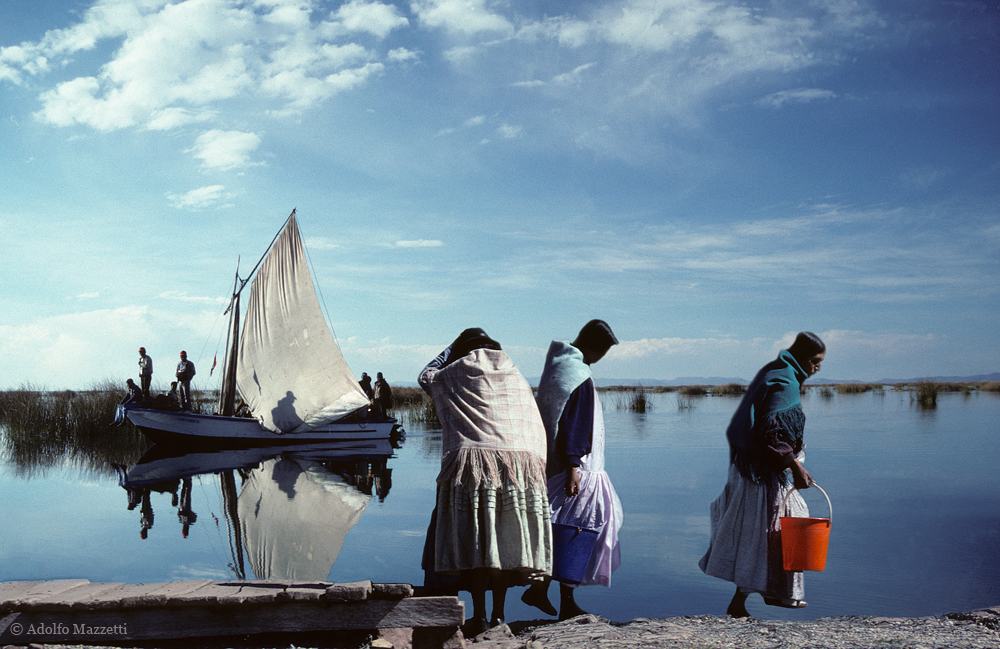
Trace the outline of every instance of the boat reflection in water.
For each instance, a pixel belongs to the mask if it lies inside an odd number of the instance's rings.
[[[356,524],[373,496],[383,501],[391,487],[391,470],[387,465],[394,449],[388,438],[262,448],[228,449],[184,453],[155,446],[123,476],[122,485],[129,494],[129,510],[140,506],[141,534],[144,538],[154,521],[149,501],[150,491],[174,493],[172,500],[186,536],[188,527],[198,519],[190,503],[192,477],[219,475],[233,558],[232,567],[238,578],[245,578],[244,555],[248,558],[254,577],[263,580],[326,581],[348,532]]]

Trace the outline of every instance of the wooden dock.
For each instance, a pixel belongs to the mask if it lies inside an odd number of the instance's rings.
[[[192,581],[145,584],[95,583],[85,580],[0,582],[0,645],[27,645],[32,643],[89,644],[114,644],[136,641],[237,636],[282,633],[354,631],[413,628],[413,647],[464,646],[459,627],[464,621],[464,604],[456,597],[414,597],[410,584],[373,584],[369,581],[344,584],[318,582]]]

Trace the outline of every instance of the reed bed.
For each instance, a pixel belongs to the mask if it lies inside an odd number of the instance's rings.
[[[982,382],[977,385],[977,389],[984,392],[1000,392],[1000,382]]]
[[[615,391],[615,397],[613,402],[616,409],[622,411],[629,411],[637,413],[643,413],[652,408],[651,400],[647,391],[643,387],[637,388],[628,388]]]
[[[837,394],[861,394],[874,391],[882,391],[883,389],[882,384],[864,383],[844,383],[835,385],[834,389]]]
[[[921,408],[930,409],[936,408],[938,391],[941,391],[941,385],[937,383],[924,381],[917,384],[915,392],[915,399],[917,403]]]
[[[0,392],[0,425],[3,429],[3,453],[16,466],[19,473],[30,475],[45,468],[68,464],[82,469],[113,474],[118,466],[126,466],[137,461],[148,446],[144,436],[130,423],[117,427],[113,425],[116,407],[124,393],[116,382],[106,381],[82,391],[45,392],[26,385],[13,391]]]
[[[714,396],[738,396],[742,397],[746,392],[747,386],[737,383],[729,383],[722,385],[713,387],[710,393]]]
[[[402,420],[412,423],[419,423],[434,427],[440,427],[440,421],[433,400],[422,388],[404,387],[392,388],[392,406]]]
[[[708,386],[700,385],[693,385],[680,387],[678,391],[680,395],[687,397],[702,396],[708,395],[710,390]]]

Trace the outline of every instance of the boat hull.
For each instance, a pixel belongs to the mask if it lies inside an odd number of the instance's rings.
[[[296,444],[343,440],[389,439],[397,423],[395,419],[380,421],[338,421],[303,432],[276,433],[264,428],[254,419],[197,414],[188,412],[164,411],[135,408],[125,408],[125,415],[151,441],[157,444],[191,443],[250,446]]]

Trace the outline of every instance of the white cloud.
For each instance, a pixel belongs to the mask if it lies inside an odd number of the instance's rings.
[[[331,16],[338,21],[349,31],[367,32],[384,39],[392,30],[409,25],[408,19],[399,15],[397,7],[377,2],[366,2],[362,0],[352,0],[340,6]]]
[[[19,367],[18,373],[5,375],[3,388],[12,388],[27,383],[42,389],[87,389],[109,379],[123,385],[126,378],[134,375],[137,345],[145,345],[154,358],[154,386],[170,377],[166,349],[180,349],[184,341],[205,340],[216,317],[214,305],[211,312],[181,315],[176,312],[159,312],[146,306],[131,305],[117,308],[67,314],[34,320],[13,326],[0,325],[0,353],[12,367]],[[197,355],[197,351],[188,348],[189,353]],[[176,352],[170,352],[170,358],[176,358]]]
[[[435,28],[442,28],[448,31],[466,34],[476,34],[481,32],[507,34],[513,33],[514,26],[507,18],[490,10],[484,0],[415,0],[409,5],[424,26]]]
[[[522,127],[505,123],[499,126],[497,130],[501,137],[505,139],[515,139],[519,137],[522,131]]]
[[[256,134],[238,131],[224,131],[213,129],[202,134],[196,139],[194,147],[188,150],[197,158],[201,160],[203,168],[209,168],[223,170],[249,166],[253,164],[250,160],[250,154],[258,148],[261,142],[260,138]]]
[[[193,296],[188,296],[186,292],[182,291],[170,290],[157,295],[160,299],[183,302],[211,305],[225,304],[229,302],[229,298],[217,297]]]
[[[834,99],[838,96],[832,91],[813,88],[800,88],[798,89],[780,91],[769,95],[759,100],[757,104],[765,107],[778,109],[787,103],[808,103],[821,100],[829,100]]]
[[[230,195],[226,193],[224,185],[212,185],[195,189],[181,195],[167,194],[167,197],[174,206],[179,209],[202,209],[216,204],[223,200],[229,199]]]
[[[339,249],[343,247],[340,243],[324,238],[307,238],[304,243],[306,248],[310,250],[332,250]]]
[[[417,240],[401,240],[394,243],[394,247],[403,248],[417,248],[440,247],[444,245],[442,241],[438,240],[429,240],[419,239]]]
[[[389,51],[387,55],[387,60],[396,63],[401,63],[415,61],[419,59],[420,51],[411,50],[404,48],[397,48]]]
[[[225,0],[139,1],[103,0],[86,12],[80,22],[68,29],[48,31],[40,41],[0,49],[0,79],[22,84],[24,75],[41,76],[72,62],[73,56],[101,45],[119,44],[113,55],[98,71],[66,80],[39,94],[43,107],[35,114],[40,121],[60,126],[78,124],[105,131],[137,126],[153,130],[166,130],[215,117],[217,103],[237,98],[252,100],[270,97],[272,104],[264,114],[285,115],[301,112],[339,92],[353,89],[383,68],[372,52],[349,39],[351,33],[363,32],[382,38],[409,23],[393,5],[355,0],[340,6],[327,21],[312,20],[316,2],[303,0],[244,3]],[[414,60],[417,54],[404,48],[395,48],[388,59],[397,62]]]

